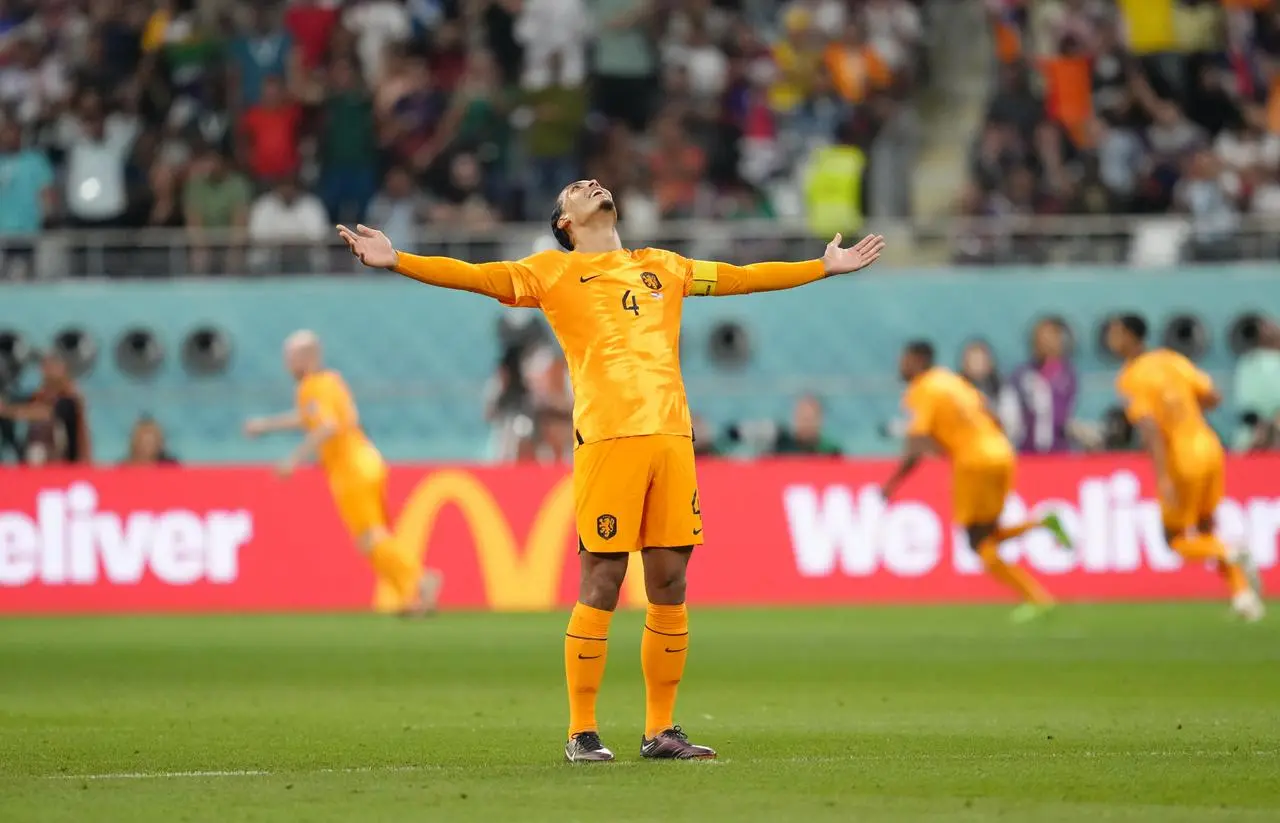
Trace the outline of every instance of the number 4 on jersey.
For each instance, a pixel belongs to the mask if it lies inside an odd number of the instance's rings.
[[[633,295],[631,290],[626,290],[622,296],[622,306],[625,310],[630,311],[637,316],[640,312],[639,306],[636,297]]]

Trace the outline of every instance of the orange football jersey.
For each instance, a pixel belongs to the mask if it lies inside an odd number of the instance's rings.
[[[1116,378],[1116,389],[1124,403],[1127,417],[1134,423],[1147,417],[1153,420],[1175,464],[1179,462],[1179,457],[1188,457],[1221,448],[1220,442],[1203,415],[1201,400],[1213,392],[1213,380],[1184,356],[1167,349],[1157,349],[1143,353],[1125,365]]]
[[[1013,448],[988,409],[984,396],[965,379],[945,368],[935,367],[913,379],[907,389],[903,402],[909,417],[908,435],[930,437],[957,464],[978,464],[1013,458]]]
[[[298,385],[296,395],[297,408],[305,430],[310,431],[325,423],[334,427],[334,434],[319,447],[319,463],[330,473],[363,468],[374,462],[380,462],[380,456],[360,428],[357,409],[351,394],[340,375],[333,371],[322,371],[306,376]]]
[[[574,424],[580,444],[622,437],[660,434],[691,436],[691,419],[680,369],[678,350],[683,299],[687,296],[727,295],[790,288],[825,277],[822,260],[793,263],[763,263],[745,266],[693,260],[659,249],[620,249],[601,253],[545,251],[516,262],[472,264],[445,257],[422,257],[401,253],[394,270],[422,282],[489,295],[510,306],[541,307],[565,355],[575,396]]]

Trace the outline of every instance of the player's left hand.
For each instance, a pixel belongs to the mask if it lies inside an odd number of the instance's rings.
[[[296,471],[296,463],[291,459],[286,459],[277,465],[276,470],[276,474],[282,479],[287,479]]]
[[[855,272],[871,265],[877,260],[885,247],[885,239],[879,235],[868,235],[850,248],[841,248],[842,235],[838,233],[827,246],[822,259],[825,274],[829,276]]]

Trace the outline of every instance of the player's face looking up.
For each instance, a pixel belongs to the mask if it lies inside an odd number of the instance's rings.
[[[576,227],[584,226],[595,219],[605,219],[611,224],[616,223],[616,211],[612,193],[599,184],[596,179],[576,181],[563,189],[558,200],[560,215],[558,225],[573,236]]]

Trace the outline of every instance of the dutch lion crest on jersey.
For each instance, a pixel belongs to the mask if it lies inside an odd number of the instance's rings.
[[[616,517],[610,514],[602,514],[597,519],[597,532],[600,537],[605,540],[611,539],[617,532],[617,521]]]
[[[661,282],[656,274],[647,271],[642,273],[641,278],[643,284],[652,291],[659,291],[663,288]]]

